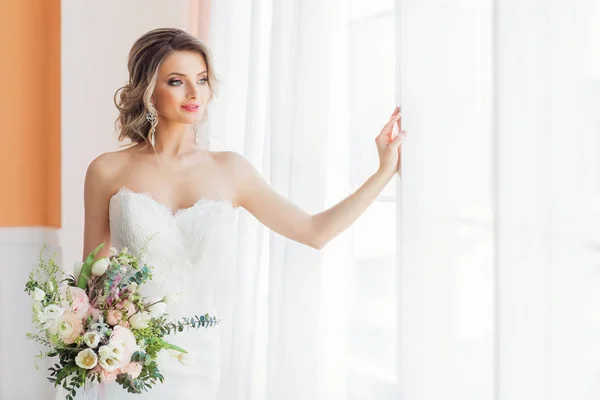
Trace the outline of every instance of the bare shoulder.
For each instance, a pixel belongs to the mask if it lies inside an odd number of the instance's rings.
[[[91,161],[91,162],[88,166],[86,176],[86,180],[91,180],[91,183],[101,183],[111,178],[114,178],[114,174],[119,170],[119,164],[123,164],[124,158],[122,152],[116,151],[118,152],[109,152],[101,154]]]
[[[247,208],[247,203],[248,193],[261,187],[264,183],[259,173],[249,160],[239,153],[232,151],[224,151],[222,152],[214,153],[214,157],[221,166],[232,188],[234,203]]]
[[[85,184],[86,188],[96,188],[95,192],[102,191],[105,195],[109,195],[116,188],[112,187],[118,185],[120,173],[127,165],[131,159],[131,155],[128,149],[102,153],[90,162],[87,169],[85,180]]]
[[[244,176],[252,171],[253,167],[251,163],[242,155],[236,152],[232,151],[223,151],[221,152],[215,152],[214,154],[215,160],[221,164],[225,170],[229,173],[233,174],[233,176],[238,178]]]
[[[214,158],[219,162],[229,164],[233,162],[234,162],[240,158],[243,158],[243,156],[236,152],[232,151],[214,151],[216,152],[212,152]]]

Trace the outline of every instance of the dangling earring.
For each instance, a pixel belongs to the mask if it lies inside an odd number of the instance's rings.
[[[193,125],[193,131],[195,135],[195,143],[198,144],[200,140],[200,136],[198,128],[198,124],[197,123]]]
[[[151,128],[148,135],[150,139],[152,145],[154,148],[155,142],[155,134],[157,117],[156,113],[148,112],[147,111],[146,117],[147,121],[151,124]]]

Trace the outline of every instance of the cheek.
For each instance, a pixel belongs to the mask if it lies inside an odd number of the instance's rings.
[[[162,111],[164,109],[180,103],[183,96],[183,91],[178,88],[171,88],[167,89],[161,89],[160,91],[156,91],[154,95],[155,99],[155,103],[158,109]]]
[[[208,85],[204,85],[201,91],[203,98],[208,99],[210,98],[212,93],[209,85],[207,84]]]

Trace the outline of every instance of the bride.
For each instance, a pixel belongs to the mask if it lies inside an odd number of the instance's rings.
[[[292,240],[320,249],[354,222],[374,200],[399,169],[401,140],[407,135],[403,131],[394,137],[394,123],[400,128],[400,111],[396,109],[375,140],[380,162],[378,170],[355,192],[332,208],[311,216],[275,192],[244,157],[234,152],[211,152],[197,145],[196,127],[206,118],[205,108],[216,94],[217,81],[209,49],[195,37],[179,29],[156,29],[145,34],[134,43],[128,58],[129,81],[115,96],[119,114],[120,141],[129,139],[131,146],[123,150],[102,154],[92,161],[87,170],[84,189],[85,221],[83,255],[87,255],[100,243],[106,243],[98,257],[106,256],[111,246],[119,249],[126,247],[135,254],[145,249],[143,260],[154,267],[153,278],[146,286],[145,295],[150,298],[170,293],[182,293],[179,302],[169,308],[169,314],[174,318],[208,312],[220,316],[213,303],[212,288],[220,270],[230,263],[233,229],[237,209],[242,206],[268,228]],[[135,397],[142,399],[187,398],[214,399],[218,390],[220,371],[219,327],[175,334],[169,341],[190,351],[185,360],[170,353],[160,354],[159,367],[166,381]],[[107,383],[105,399],[128,399],[130,395],[115,383]]]

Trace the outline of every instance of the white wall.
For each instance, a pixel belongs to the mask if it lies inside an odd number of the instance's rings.
[[[47,245],[44,255],[45,259],[60,251],[58,244],[57,231],[51,228],[28,227],[0,228],[0,255],[4,267],[0,287],[0,359],[0,400],[25,399],[50,399],[52,387],[46,378],[48,365],[43,362],[39,362],[39,370],[34,369],[34,357],[42,348],[25,338],[26,332],[33,332],[33,325],[30,318],[32,302],[24,291],[25,284],[32,267],[37,263],[38,257],[43,246]]]

